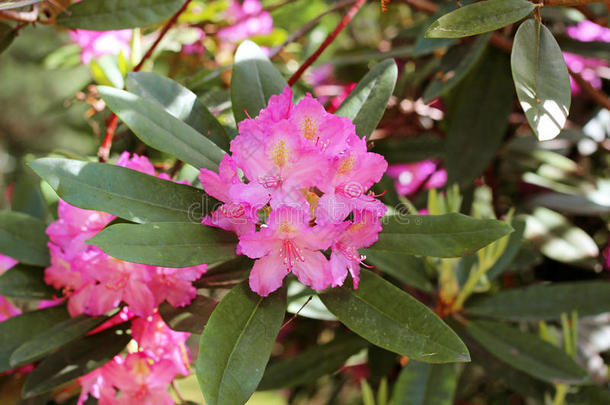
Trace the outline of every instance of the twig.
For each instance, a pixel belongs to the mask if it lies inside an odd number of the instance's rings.
[[[306,301],[291,318],[282,325],[280,329],[281,330],[286,326],[292,322],[305,307],[312,299],[314,297],[310,295]]]
[[[585,5],[595,3],[601,3],[605,1],[603,0],[544,0],[544,5],[547,6],[560,6],[569,7]]]
[[[34,4],[31,11],[27,11],[1,10],[0,13],[0,19],[7,19],[15,21],[24,22],[36,22],[38,19],[38,13],[39,9],[38,4]]]
[[[366,2],[366,0],[357,0],[352,6],[333,31],[318,48],[299,68],[288,81],[289,86],[292,86],[301,77],[304,72],[321,54],[335,39],[338,35],[348,24]]]
[[[298,0],[285,0],[274,4],[272,4],[268,6],[263,8],[263,11],[267,11],[270,12],[281,7],[285,5],[290,4]]]
[[[186,0],[182,7],[169,19],[160,32],[158,37],[145,54],[137,65],[133,69],[134,72],[138,72],[146,61],[150,58],[156,48],[172,26],[173,26],[181,14],[185,11],[192,0]],[[113,113],[109,120],[104,140],[98,151],[98,158],[100,162],[104,162],[108,159],[117,124],[117,116]]]
[[[595,88],[578,73],[575,72],[568,68],[569,73],[580,88],[590,95],[593,99],[598,104],[604,108],[610,110],[610,100],[606,94]]]
[[[289,44],[300,38],[316,26],[319,21],[324,17],[329,14],[347,6],[355,2],[357,0],[345,0],[338,3],[329,9],[314,18],[297,30],[292,34],[280,45],[273,48],[270,53],[269,57],[272,58],[276,56],[283,49]]]

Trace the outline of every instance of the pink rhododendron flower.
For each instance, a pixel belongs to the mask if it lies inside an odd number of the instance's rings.
[[[364,259],[357,251],[374,243],[381,228],[379,218],[385,214],[387,208],[369,190],[381,177],[388,166],[383,156],[367,151],[366,140],[358,137],[351,120],[330,114],[309,94],[296,104],[292,104],[292,92],[287,86],[282,94],[272,96],[266,108],[260,111],[258,117],[244,120],[238,124],[239,134],[231,143],[232,156],[224,156],[217,173],[201,168],[201,182],[207,193],[223,202],[222,206],[202,220],[203,224],[219,227],[236,233],[239,238],[237,253],[256,259],[249,278],[251,289],[261,295],[266,296],[280,287],[285,276],[292,272],[302,283],[316,290],[342,285],[349,271],[353,276],[354,286],[358,285],[359,267]],[[322,251],[333,248],[330,262]]]
[[[271,33],[273,29],[273,21],[271,16],[267,11],[263,11],[261,2],[258,0],[243,0],[243,2],[236,0],[231,0],[231,6],[226,10],[225,15],[230,25],[220,29],[217,33],[218,38],[222,40],[236,43],[256,35],[266,35]]]
[[[83,313],[91,315],[101,315],[117,307],[122,302],[126,303],[134,314],[140,316],[152,315],[156,307],[166,299],[173,306],[185,306],[196,296],[196,289],[190,284],[205,272],[205,265],[182,269],[170,269],[127,262],[111,257],[95,246],[86,244],[86,241],[103,229],[115,217],[110,214],[73,207],[60,199],[58,210],[58,219],[46,229],[50,239],[49,246],[52,265],[45,270],[45,282],[62,291],[68,298],[68,311],[74,316]],[[151,175],[155,175],[154,167],[147,158],[135,155],[130,157],[129,153],[124,153],[116,164]],[[163,179],[168,177],[160,175]]]
[[[7,299],[0,295],[0,322],[12,317],[20,314],[21,312],[18,308],[14,307]],[[0,254],[0,275],[7,271],[18,263],[18,261],[8,256]]]
[[[91,60],[108,54],[117,55],[123,52],[124,56],[129,56],[130,52],[130,43],[132,35],[132,30],[128,29],[124,30],[110,31],[94,31],[77,29],[69,33],[71,40],[77,44],[82,48],[81,55],[81,64],[89,64]]]
[[[388,168],[387,175],[391,178],[395,180],[395,184],[396,190],[399,195],[411,195],[421,188],[425,190],[443,187],[447,180],[447,172],[443,169],[437,169],[438,164],[430,159],[422,162],[403,164],[398,164],[392,165]]]
[[[17,264],[19,262],[18,261],[8,256],[0,254],[0,275]]]

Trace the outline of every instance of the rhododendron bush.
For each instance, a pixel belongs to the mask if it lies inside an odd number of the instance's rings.
[[[467,404],[607,404],[610,296],[610,165],[609,30],[607,2],[583,0],[386,1],[268,0],[21,0],[0,2],[0,191],[0,404],[203,404],[212,405],[301,404],[430,405]]]

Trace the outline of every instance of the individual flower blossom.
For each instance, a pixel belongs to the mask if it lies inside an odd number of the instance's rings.
[[[124,30],[110,31],[94,31],[78,29],[69,33],[71,40],[81,47],[81,64],[89,64],[93,58],[99,58],[104,55],[117,55],[122,52],[125,56],[129,56],[130,52],[130,43],[132,35],[132,30],[128,29]]]
[[[2,322],[9,318],[20,314],[21,312],[18,308],[14,307],[7,299],[0,295],[0,322]],[[0,254],[0,275],[7,271],[18,263],[18,261],[8,256]]]
[[[0,254],[0,275],[4,273],[6,271],[15,266],[18,262],[18,261],[8,256]]]
[[[95,246],[85,243],[115,218],[110,214],[74,207],[60,199],[58,209],[58,219],[46,229],[50,239],[49,246],[52,265],[45,270],[45,282],[60,290],[68,297],[68,311],[74,316],[83,313],[91,315],[101,315],[115,308],[123,301],[135,315],[144,316],[152,315],[156,307],[166,299],[173,306],[185,306],[196,296],[196,289],[190,284],[205,272],[205,265],[181,269],[170,269],[127,262],[113,258]],[[155,175],[155,169],[147,158],[124,153],[116,164],[151,175]],[[162,178],[169,179],[166,175],[158,175]]]
[[[271,97],[266,108],[260,111],[258,117],[243,120],[238,124],[239,134],[230,144],[231,156],[224,156],[217,173],[201,168],[201,182],[206,192],[224,203],[221,207],[203,219],[202,223],[235,232],[239,239],[236,251],[255,260],[249,279],[251,289],[263,297],[278,289],[287,275],[291,272],[304,284],[316,290],[343,284],[348,272],[352,274],[354,286],[358,286],[359,268],[364,258],[357,251],[374,243],[381,228],[379,218],[385,214],[386,208],[369,189],[382,178],[388,164],[382,156],[368,151],[366,141],[357,136],[352,121],[327,113],[319,102],[308,94],[296,104],[292,104],[292,91],[287,87],[282,93]],[[323,252],[331,247],[332,251],[330,262]]]
[[[389,166],[387,171],[387,175],[394,180],[397,193],[402,196],[412,195],[421,188],[425,190],[443,187],[447,180],[447,172],[443,169],[439,169],[437,162],[430,160],[405,164],[397,164]]]
[[[230,25],[222,28],[217,32],[217,37],[221,40],[236,43],[244,40],[256,35],[266,35],[271,33],[273,29],[273,21],[271,16],[268,11],[263,11],[261,2],[258,0],[243,0],[243,2],[236,0],[231,0],[231,4],[225,13],[225,17]]]

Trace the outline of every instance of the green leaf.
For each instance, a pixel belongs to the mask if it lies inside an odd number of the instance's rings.
[[[465,78],[470,71],[473,70],[483,55],[490,37],[490,33],[479,36],[463,46],[457,46],[450,48],[441,60],[441,68],[436,75],[434,80],[427,86],[422,96],[424,103],[429,103],[435,98],[445,95]]]
[[[356,129],[356,133],[361,137],[368,138],[376,127],[383,115],[391,95],[393,93],[397,78],[398,70],[396,63],[393,59],[386,59],[375,66],[364,76],[341,104],[336,111],[336,115],[352,119]]]
[[[221,301],[212,314],[201,336],[196,372],[207,405],[243,405],[255,390],[262,377],[277,335],[280,329],[286,309],[286,293],[284,288],[265,298],[251,291],[248,285],[246,281],[232,289]]]
[[[197,223],[175,222],[160,222],[143,224],[116,224],[106,228],[87,241],[88,244],[96,245],[109,255],[126,261],[164,267],[189,267],[207,263],[212,263],[229,259],[235,257],[235,248],[237,244],[237,239],[234,233],[215,228]]]
[[[424,28],[420,32],[415,41],[413,49],[413,57],[420,57],[434,53],[436,50],[446,48],[458,42],[458,39],[452,38],[429,38],[425,35],[427,31],[438,19],[457,8],[457,2],[449,2],[446,4],[442,5],[436,13],[432,15]]]
[[[28,376],[23,387],[23,396],[27,398],[47,392],[62,384],[84,375],[108,363],[112,358],[123,350],[131,338],[127,332],[130,326],[130,322],[125,322],[114,327],[92,335],[84,337],[69,343],[42,361]]]
[[[118,58],[113,55],[104,55],[99,59],[92,59],[90,63],[90,67],[93,78],[97,84],[115,87],[121,89],[124,87],[124,77],[118,65]]]
[[[577,393],[571,393],[566,396],[566,403],[570,405],[605,405],[610,403],[610,393],[607,388],[602,387],[595,385],[591,386],[581,387]]]
[[[9,47],[15,38],[16,36],[15,30],[9,25],[5,23],[0,23],[0,54]]]
[[[321,345],[317,345],[309,349],[303,351],[292,357],[288,358],[272,363],[268,366],[262,379],[257,390],[268,390],[293,387],[311,382],[323,376],[334,372],[340,368],[348,358],[367,346],[367,342],[357,336],[351,335],[337,337],[330,342]]]
[[[495,279],[507,270],[517,255],[522,246],[526,222],[522,218],[517,218],[511,222],[511,226],[516,230],[510,234],[506,248],[502,254],[494,264],[486,273],[487,278],[491,280]]]
[[[512,227],[501,221],[489,219],[477,219],[457,213],[441,215],[396,215],[383,218],[383,230],[379,234],[377,243],[367,249],[373,251],[439,257],[458,257],[472,253],[513,231]]]
[[[233,259],[220,263],[216,263],[208,266],[206,271],[199,280],[196,281],[192,284],[197,288],[207,288],[211,289],[218,288],[231,288],[248,278],[254,262],[255,261],[244,255],[239,255]]]
[[[19,299],[30,300],[40,300],[51,299],[62,295],[44,282],[44,268],[18,264],[0,276],[0,296]]]
[[[370,342],[385,349],[413,359],[432,363],[463,362],[470,360],[467,348],[452,330],[426,306],[408,294],[371,272],[363,269],[360,275],[361,279],[359,288],[355,290],[345,286],[333,288],[319,296],[330,311],[347,327]]]
[[[203,212],[211,211],[216,202],[199,189],[158,178],[126,168],[107,164],[86,162],[57,158],[42,158],[30,163],[35,172],[50,184],[60,197],[67,202],[80,208],[103,211],[134,222],[176,221],[200,223]]]
[[[436,290],[426,272],[426,264],[423,258],[411,255],[399,253],[382,252],[366,249],[359,250],[366,256],[366,261],[370,263],[383,272],[406,284],[414,287],[426,292],[433,292]]]
[[[500,322],[486,321],[468,321],[464,328],[475,340],[497,357],[511,366],[541,380],[553,383],[580,384],[587,383],[589,379],[587,372],[562,350],[530,333],[526,333]]]
[[[400,373],[395,385],[391,405],[452,405],[458,379],[457,370],[455,364],[430,364],[409,360]]]
[[[482,173],[496,155],[506,133],[509,117],[514,105],[514,93],[510,74],[508,57],[500,51],[490,48],[485,53],[482,60],[463,82],[454,91],[453,97],[449,100],[449,111],[447,119],[449,128],[445,144],[446,149],[445,162],[448,175],[447,183],[469,184]]]
[[[39,310],[27,312],[22,314],[8,319],[0,323],[0,373],[12,368],[9,362],[10,357],[15,350],[24,343],[58,323],[70,318],[65,306],[57,306]]]
[[[389,164],[396,164],[417,162],[428,159],[442,157],[444,153],[444,140],[434,135],[417,135],[419,136],[402,139],[388,139],[376,140],[372,151],[380,154],[384,156]]]
[[[106,316],[92,317],[83,314],[57,323],[47,329],[21,345],[14,351],[10,358],[11,367],[18,367],[40,359],[44,357],[63,345],[83,336],[110,318]]]
[[[48,250],[47,246],[48,238],[45,232],[46,227],[45,223],[33,217],[22,213],[7,211],[0,211],[0,254],[12,257],[22,263],[40,266],[48,266],[50,262]]]
[[[98,86],[98,90],[102,98],[110,109],[131,129],[138,138],[151,147],[170,154],[197,168],[205,168],[216,171],[225,152],[205,136],[201,134],[187,124],[168,112],[156,102],[150,101],[131,93],[121,90],[103,86]]]
[[[235,55],[235,60],[231,80],[231,97],[233,114],[237,123],[246,118],[248,113],[252,118],[257,116],[260,110],[266,107],[269,98],[273,95],[282,93],[287,84],[285,80],[257,45],[250,41],[246,40],[239,46]]]
[[[126,82],[128,91],[157,104],[164,108],[167,112],[186,123],[198,132],[205,135],[223,150],[228,151],[230,138],[226,130],[210,112],[197,96],[192,92],[178,83],[164,76],[151,72],[128,73]]]
[[[579,316],[588,316],[606,312],[610,312],[610,283],[599,281],[588,281],[586,282],[562,283],[547,285],[536,285],[502,291],[495,295],[474,300],[466,305],[466,310],[469,314],[509,320],[545,320],[560,319],[561,314],[577,311]]]
[[[533,3],[527,0],[487,0],[462,7],[443,16],[436,21],[426,30],[426,38],[457,38],[474,35],[498,29],[518,21],[524,18],[532,12],[536,7]]]
[[[185,2],[182,0],[86,0],[88,1],[73,4],[64,12],[60,13],[56,20],[57,24],[71,29],[102,30],[116,30],[149,26],[163,21],[175,14]]]
[[[172,329],[177,331],[201,334],[218,302],[217,300],[203,295],[197,295],[188,306],[180,307],[174,307],[166,302],[162,303],[159,307],[159,313],[167,325]]]
[[[562,52],[550,31],[536,20],[531,19],[521,24],[515,36],[511,57],[511,64],[514,83],[521,106],[533,131],[541,141],[552,139],[558,135],[564,126],[569,112],[571,101],[571,88],[568,70]]]

